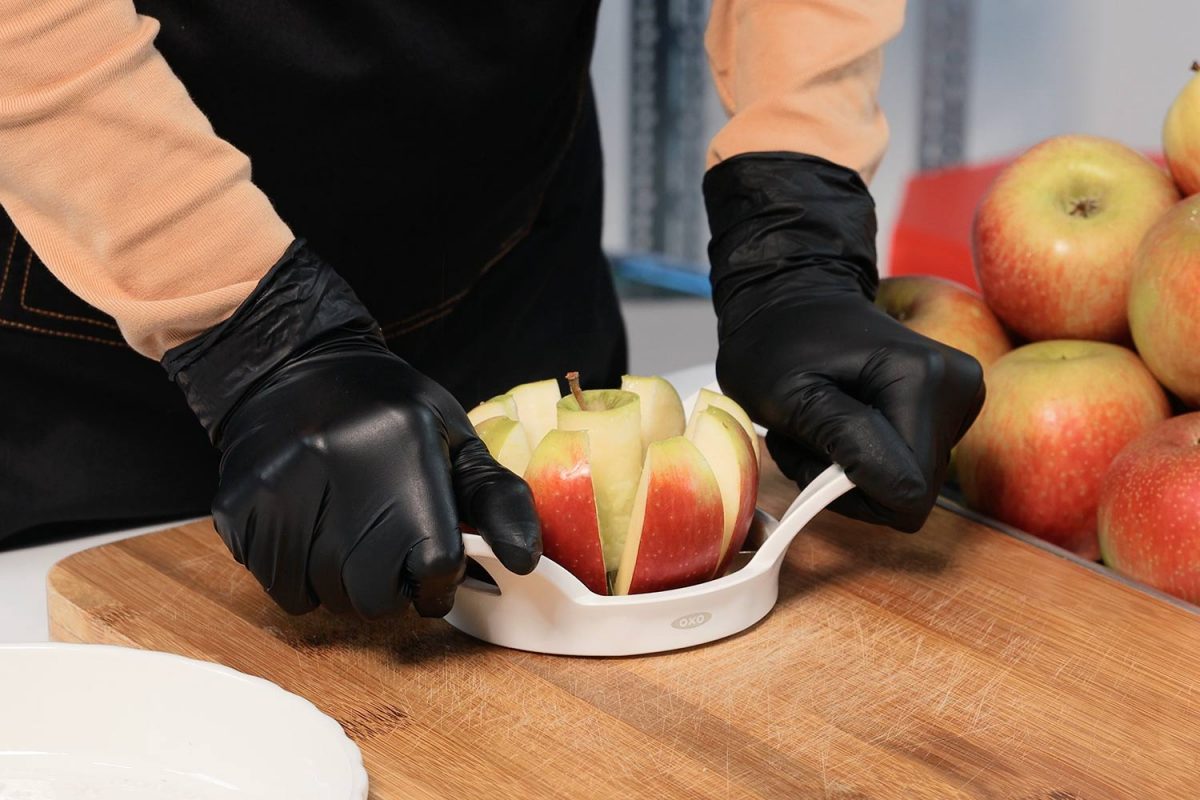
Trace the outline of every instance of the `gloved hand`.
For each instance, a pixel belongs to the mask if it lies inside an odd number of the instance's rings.
[[[231,319],[167,354],[162,362],[221,451],[220,482],[213,509],[216,528],[237,560],[248,567],[274,600],[289,613],[303,613],[321,604],[336,612],[353,611],[370,620],[403,610],[410,600],[420,615],[440,617],[449,611],[466,566],[459,521],[475,526],[507,568],[519,573],[531,572],[541,554],[540,529],[527,484],[492,460],[455,398],[387,349],[376,324],[346,283],[301,242],[295,243]]]
[[[723,390],[769,431],[766,441],[771,454],[784,473],[803,487],[834,461],[842,466],[858,488],[833,504],[833,509],[845,515],[910,531],[919,529],[931,510],[945,476],[951,450],[977,416],[984,400],[982,369],[973,357],[912,332],[873,306],[876,285],[874,205],[869,193],[856,172],[819,158],[791,153],[761,153],[732,157],[711,169],[703,182],[711,229],[712,284],[719,323],[718,379]]]

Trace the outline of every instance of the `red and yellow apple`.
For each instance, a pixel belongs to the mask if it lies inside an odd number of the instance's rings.
[[[1129,320],[1134,343],[1151,372],[1170,390],[1191,407],[1200,406],[1200,195],[1179,202],[1145,236],[1135,258],[1129,297]]]
[[[1186,196],[1200,192],[1200,74],[1194,74],[1177,96],[1170,107],[1163,127],[1163,148],[1166,161],[1177,186]],[[1193,73],[1200,72],[1200,64],[1193,62],[1192,67]]]
[[[651,443],[666,438],[682,435],[685,429],[685,420],[681,400],[677,392],[670,382],[658,376],[647,377],[624,375],[622,379],[621,389],[636,394],[639,398],[643,410],[641,426],[643,449],[648,448]]]
[[[696,445],[681,435],[652,443],[649,447],[635,498],[629,533],[613,584],[613,593],[619,595],[665,590],[696,583],[713,578],[721,559],[723,518],[722,496],[713,471]]]
[[[973,227],[973,256],[982,294],[988,305],[1008,327],[1029,340],[1068,338],[1118,342],[1128,340],[1127,306],[1134,253],[1147,230],[1180,196],[1168,174],[1141,154],[1117,142],[1090,136],[1075,135],[1052,138],[1027,151],[997,177],[977,209]]]
[[[754,451],[756,463],[761,463],[761,443],[757,432],[748,414],[734,401],[725,395],[703,387],[699,392],[695,406],[692,412],[693,417],[701,413],[709,407],[715,407],[724,411],[736,420],[751,442]]]
[[[592,476],[587,432],[552,430],[544,437],[523,476],[530,486],[543,535],[543,555],[571,572],[595,594],[608,594],[608,585]]]
[[[569,570],[594,592],[620,594],[670,589],[722,575],[744,542],[754,515],[759,469],[756,433],[744,411],[725,396],[705,391],[687,423],[677,392],[663,378],[626,376],[622,388],[582,391],[572,375],[572,393],[559,399],[556,385],[554,396],[540,386],[536,393],[512,391],[471,410],[478,434],[498,462],[524,476],[530,486],[542,525],[544,555]],[[554,408],[555,422],[532,446],[523,425],[528,415],[544,424],[547,406]]]
[[[493,418],[506,418],[514,420],[518,418],[515,401],[509,393],[492,398],[479,404],[468,412],[468,417],[472,424],[478,427],[481,423]]]
[[[557,425],[556,404],[561,396],[557,379],[547,379],[515,386],[506,394],[512,398],[517,416],[525,430],[531,449],[536,448],[546,434]]]
[[[1129,442],[1169,415],[1168,401],[1159,384],[1132,351],[1113,344],[1074,340],[1055,340],[1025,345],[998,359],[988,370],[988,394],[981,414],[956,449],[958,479],[969,506],[1092,560],[1097,557],[1096,516],[1101,481],[1112,460]]]
[[[478,435],[493,456],[499,463],[518,475],[524,475],[532,453],[525,431],[517,420],[506,417],[493,417],[484,420],[475,426]]]
[[[587,431],[591,457],[591,468],[606,570],[612,572],[618,568],[624,549],[643,463],[641,399],[632,392],[602,389],[566,395],[557,404],[558,430]]]
[[[1200,603],[1200,413],[1191,413],[1162,422],[1134,441],[1118,455],[1105,476],[1101,491],[1098,517],[1100,550],[1106,564],[1118,572],[1194,603]]]
[[[750,439],[742,425],[730,414],[721,408],[710,404],[693,414],[687,430],[687,438],[693,442],[713,471],[720,491],[724,518],[720,560],[716,573],[722,575],[732,559],[742,548],[754,516],[759,480],[759,465]]]
[[[1010,340],[999,321],[978,294],[956,282],[932,276],[903,276],[885,278],[880,282],[875,304],[893,318],[915,332],[973,356],[985,367],[1012,349]]]

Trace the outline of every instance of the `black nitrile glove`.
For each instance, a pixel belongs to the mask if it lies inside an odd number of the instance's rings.
[[[215,525],[234,557],[249,568],[275,601],[290,613],[303,613],[321,604],[336,612],[353,611],[367,619],[402,611],[410,601],[422,616],[442,616],[449,611],[466,566],[459,521],[477,527],[507,568],[519,573],[532,571],[541,553],[540,530],[527,484],[492,460],[455,398],[387,349],[374,320],[335,271],[298,241],[229,320],[166,355],[162,362],[221,452],[220,481],[213,508]]]
[[[791,153],[763,153],[737,156],[714,166],[705,177],[704,189],[712,236],[710,247],[714,300],[719,320],[718,378],[723,390],[769,431],[766,441],[771,454],[786,476],[805,486],[833,461],[841,465],[858,488],[831,506],[848,516],[915,532],[931,511],[946,472],[950,451],[977,416],[985,396],[981,367],[972,357],[908,330],[871,304],[876,286],[874,202],[856,172],[819,158]]]

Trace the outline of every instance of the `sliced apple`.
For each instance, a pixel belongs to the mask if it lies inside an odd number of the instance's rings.
[[[721,556],[716,575],[722,575],[743,545],[754,517],[759,478],[759,468],[751,441],[740,424],[726,411],[715,406],[709,406],[694,416],[687,437],[698,447],[715,476],[721,493],[724,523]]]
[[[714,406],[727,412],[739,423],[749,438],[753,447],[757,464],[761,464],[761,445],[757,431],[747,413],[735,401],[724,395],[702,387],[688,425],[697,418],[698,414],[710,406]]]
[[[479,404],[468,412],[468,418],[476,427],[485,420],[497,417],[506,417],[510,419],[518,420],[517,408],[513,396],[506,394],[494,397]]]
[[[641,410],[641,429],[643,452],[653,442],[683,434],[685,430],[685,417],[681,400],[677,391],[670,382],[659,376],[646,377],[625,375],[622,379],[621,389],[639,395]]]
[[[516,411],[515,418],[521,422],[525,429],[531,450],[535,449],[547,433],[555,428],[557,420],[556,406],[561,396],[558,381],[553,378],[514,386],[509,392],[515,403]]]
[[[530,486],[542,530],[544,555],[570,572],[596,594],[608,594],[607,573],[604,558],[591,468],[589,438],[587,432],[553,430],[546,435],[532,455],[524,476]]]
[[[609,572],[617,569],[622,555],[642,465],[642,453],[640,419],[640,401],[636,394],[619,390],[589,390],[582,393],[587,410],[581,410],[578,400],[571,394],[557,402],[558,429],[565,431],[589,431],[592,476],[595,491],[605,563]]]
[[[682,436],[652,443],[648,450],[631,517],[623,554],[612,592],[617,595],[659,591],[695,584],[713,577],[720,562],[723,538],[724,520],[721,492],[712,470],[695,444]]]
[[[525,433],[520,423],[506,417],[494,417],[477,424],[476,430],[479,437],[487,447],[490,454],[502,465],[519,476],[524,474],[531,457],[531,453]]]

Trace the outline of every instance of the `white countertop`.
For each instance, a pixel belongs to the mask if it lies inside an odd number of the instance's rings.
[[[89,536],[43,545],[0,552],[0,585],[3,589],[3,601],[0,605],[0,644],[42,642],[49,640],[45,581],[50,569],[54,564],[72,554],[93,547],[180,524],[183,521]]]
[[[181,524],[182,521],[80,538],[39,546],[0,552],[0,644],[49,641],[45,582],[49,571],[56,562],[76,552],[122,539]],[[666,375],[684,397],[714,380],[713,365],[704,365]]]

